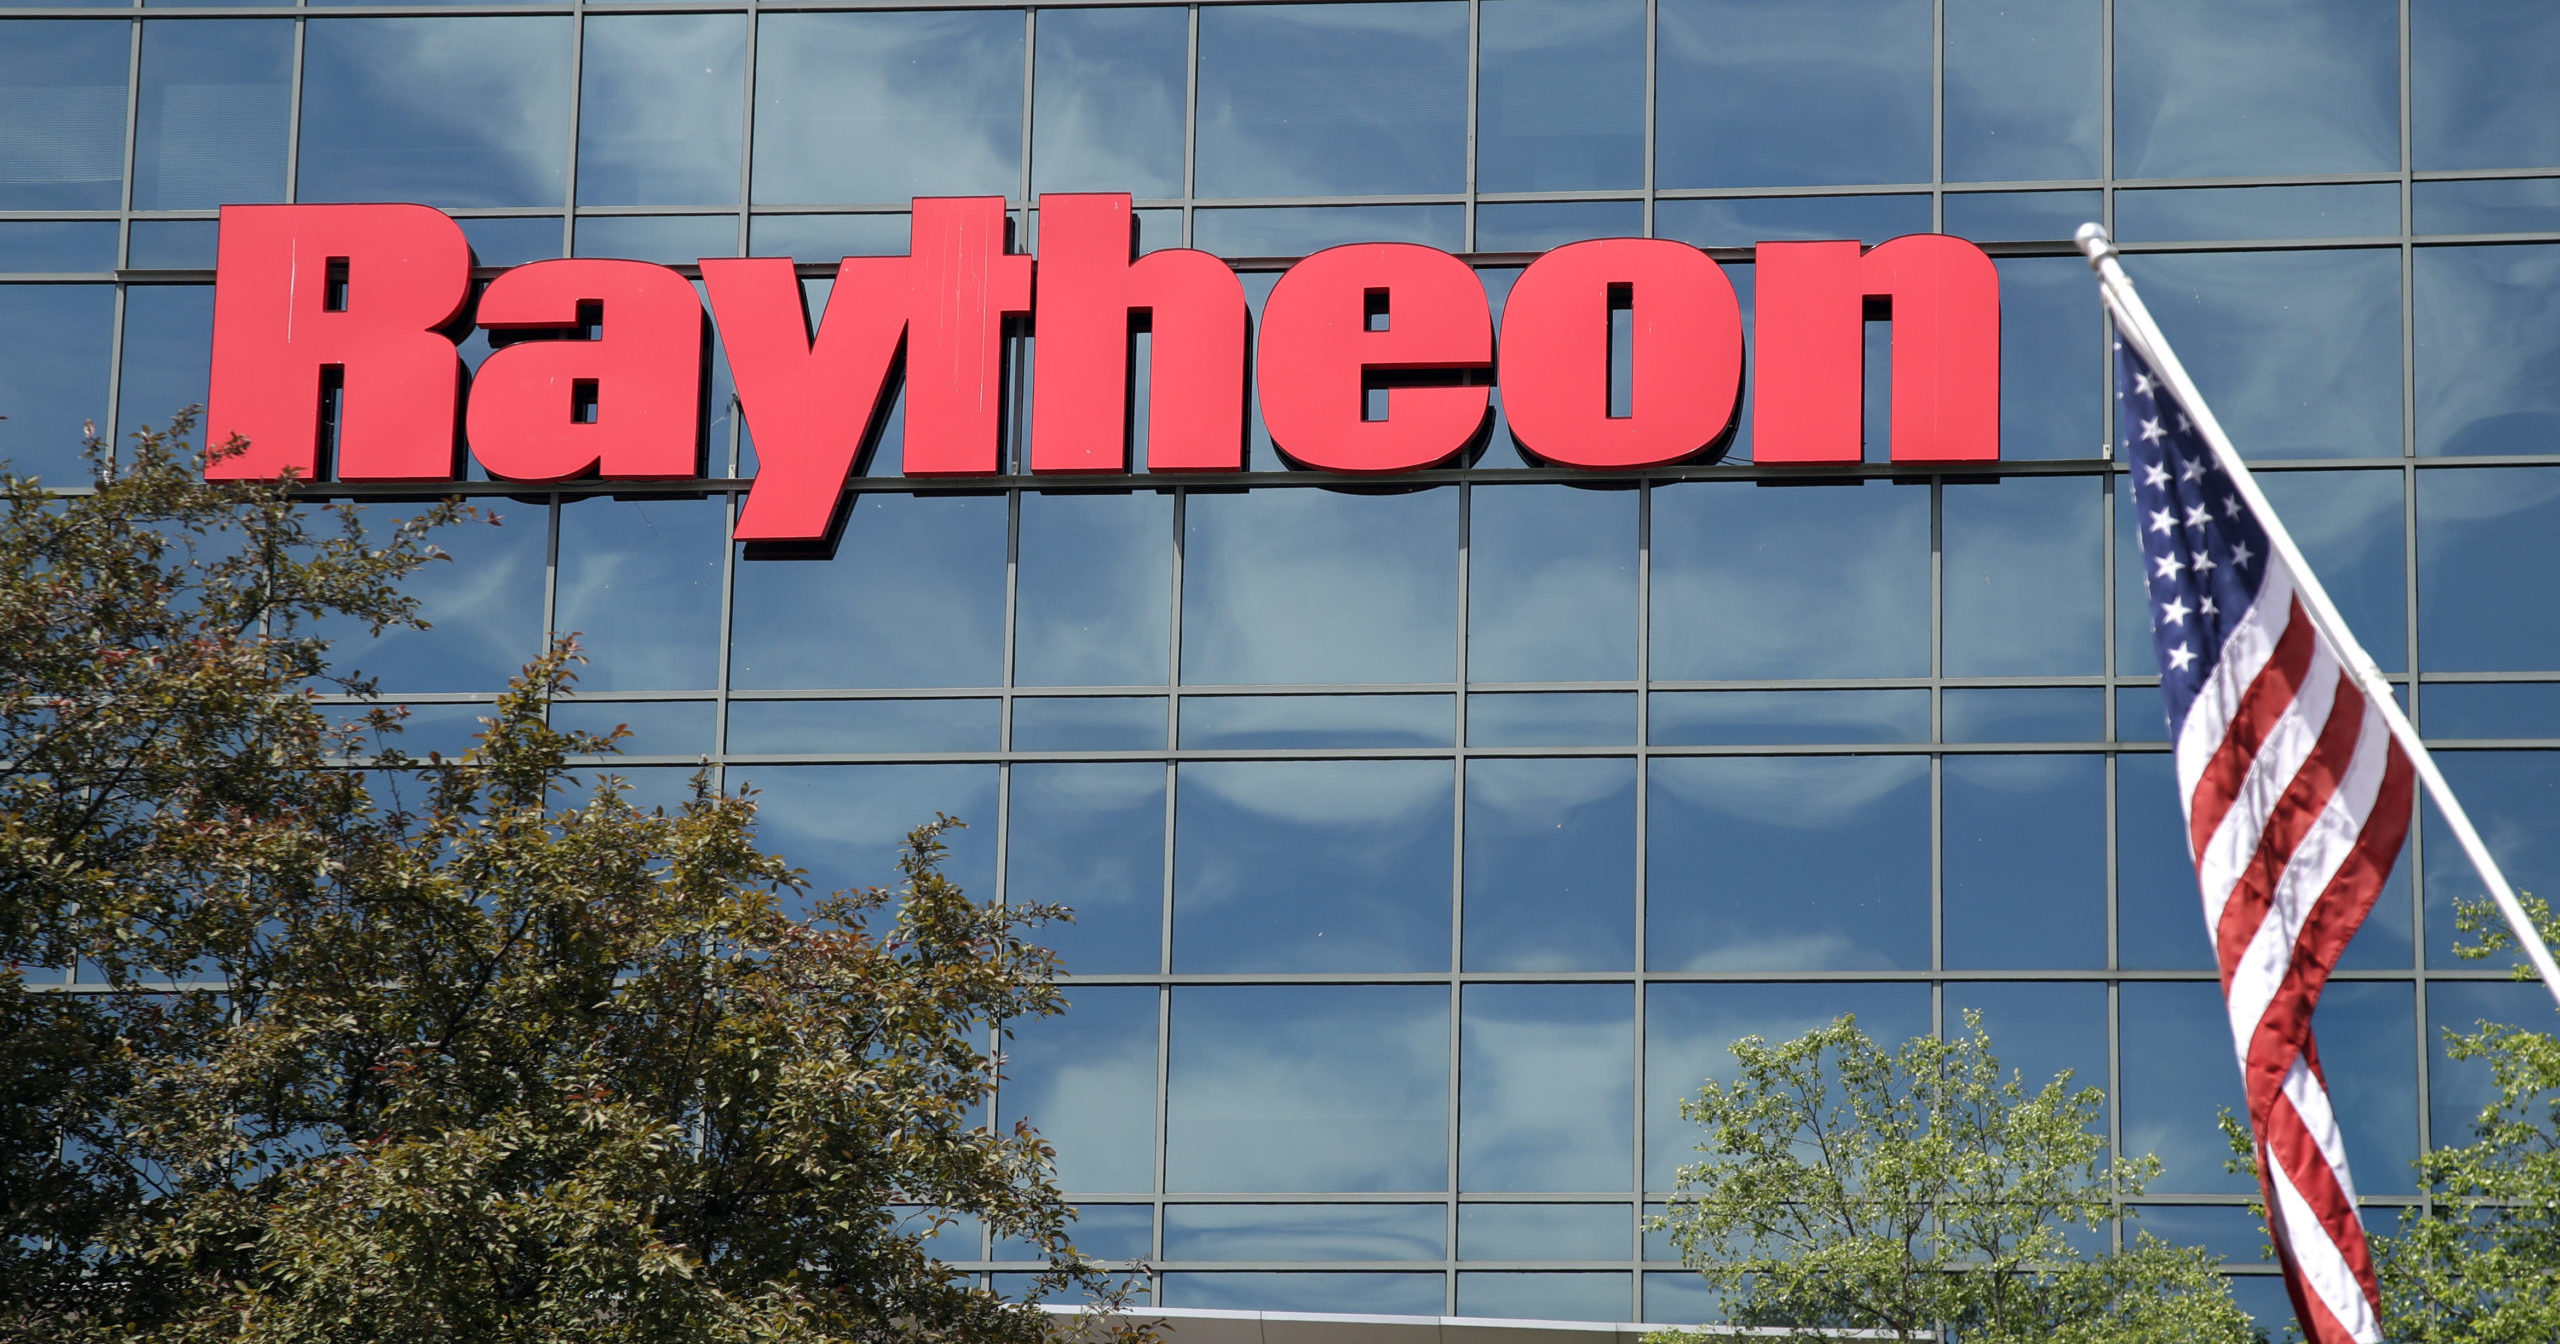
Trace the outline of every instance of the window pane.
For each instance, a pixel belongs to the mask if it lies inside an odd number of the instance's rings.
[[[1634,1080],[1633,989],[1624,985],[1476,985],[1466,986],[1462,999],[1459,1186],[1465,1190],[1553,1191],[1626,1189],[1632,1178]]]
[[[1632,760],[1477,760],[1468,761],[1463,967],[1471,971],[1593,971],[1633,969],[1635,770]]]
[[[1945,966],[1958,969],[2103,968],[2106,958],[2105,809],[2103,759],[2096,756],[1949,756],[1943,762],[1943,889]]]
[[[1189,696],[1181,704],[1178,743],[1186,749],[1445,747],[1454,745],[1454,703],[1450,696],[1374,695],[1320,696],[1225,696]]]
[[[2212,938],[2204,923],[2197,877],[2191,858],[2173,758],[2165,753],[2124,754],[2117,756],[2117,804],[2118,958],[2124,969],[2212,971],[2216,966]],[[2143,687],[2155,715],[2160,702],[2157,692]]]
[[[1438,1272],[1171,1272],[1162,1275],[1164,1306],[1193,1309],[1290,1311],[1303,1309],[1309,1302],[1322,1303],[1328,1312],[1376,1315],[1438,1315],[1444,1307],[1445,1276]]]
[[[2026,6],[2003,0],[1947,0],[1945,7],[1945,173],[1950,180],[2019,181],[2043,178],[2093,178],[2099,175],[2101,7],[2097,0],[2053,0]]]
[[[1162,932],[1166,769],[1153,762],[1012,765],[1005,898],[1012,904],[1055,903],[1072,908],[1074,922],[1051,924],[1033,934],[1036,940],[1059,953],[1064,969],[1075,974],[1150,973],[1159,969]]]
[[[2231,1028],[2218,984],[2205,982],[2120,984],[2120,1086],[2115,1099],[2122,1116],[2124,1153],[2129,1157],[2156,1154],[2164,1164],[2149,1193],[2247,1193],[2256,1189],[2254,1180],[2222,1170],[2230,1152],[2215,1120],[2220,1108],[2245,1116],[2246,1103],[2231,1047]],[[2198,923],[2196,942],[2210,954],[2210,944]]]
[[[1167,675],[1171,592],[1172,507],[1170,495],[1160,493],[1076,494],[1025,491],[1021,496],[1021,550],[1016,607],[1015,679],[1025,685],[1162,685]]]
[[[16,221],[0,222],[0,273],[39,274],[106,272],[116,269],[117,225],[113,220],[83,221]],[[136,266],[149,264],[136,257]]]
[[[1156,1060],[1159,991],[1152,987],[1081,986],[1069,989],[1070,1005],[1061,1016],[1014,1021],[997,1108],[1000,1126],[1007,1131],[1017,1119],[1026,1119],[1057,1149],[1056,1180],[1067,1191],[1147,1191],[1153,1189],[1156,1127]]]
[[[2560,214],[2560,178],[2470,179],[2416,183],[2413,187],[2411,229],[2415,234],[2463,234],[2529,232],[2547,229]]]
[[[555,258],[562,255],[563,229],[559,218],[510,216],[458,220],[479,266],[511,266],[529,261]],[[487,353],[487,333],[481,330],[467,340],[464,346],[464,357],[476,372],[479,357]]]
[[[1625,1204],[1509,1204],[1461,1203],[1458,1218],[1458,1258],[1477,1260],[1615,1261],[1628,1259],[1632,1244],[1630,1210]]]
[[[1469,697],[1467,735],[1470,746],[1623,746],[1635,743],[1637,702],[1634,694],[1621,692],[1540,692],[1509,694],[1476,693]]]
[[[1018,697],[1013,704],[1012,747],[1020,751],[1160,750],[1167,746],[1167,706],[1163,698]]]
[[[749,256],[788,256],[798,261],[829,265],[847,256],[907,256],[910,239],[909,214],[901,213],[769,215],[753,217],[750,222]],[[804,281],[812,321],[819,317],[831,280]]]
[[[293,38],[292,24],[279,20],[220,20],[144,23],[138,125],[134,164],[136,209],[185,209],[281,200],[284,196]]]
[[[1468,675],[1471,682],[1595,680],[1633,678],[1637,637],[1637,492],[1545,485],[1474,489],[1470,502]]]
[[[1301,257],[1340,243],[1409,242],[1456,252],[1463,247],[1463,208],[1456,205],[1412,205],[1408,206],[1324,206],[1252,208],[1203,208],[1194,212],[1194,247],[1222,257]],[[1258,322],[1259,306],[1278,273],[1267,271],[1244,276],[1249,300]],[[1264,462],[1257,460],[1253,470],[1271,469]]]
[[[1390,1191],[1447,1188],[1449,993],[1437,986],[1212,986],[1173,990],[1166,1163],[1168,1189],[1180,1191]]]
[[[367,637],[361,624],[347,619],[325,622],[322,630],[337,641],[332,656],[334,671],[375,676],[384,692],[498,691],[540,652],[550,521],[548,502],[483,498],[471,501],[490,521],[468,521],[436,533],[435,541],[452,559],[423,566],[402,585],[404,593],[419,600],[418,615],[430,623],[431,629],[387,628],[379,639]],[[393,518],[413,511],[414,505],[368,506],[363,513],[369,528],[389,529]]]
[[[2107,1087],[2107,988],[2100,984],[1950,982],[1945,988],[1945,1035],[1953,1040],[1962,1034],[1966,1011],[1979,1012],[1985,1032],[2004,1069],[2018,1074],[2025,1091],[2032,1095],[2067,1070],[2072,1074],[2068,1091]],[[2103,1109],[2097,1127],[2105,1130]]]
[[[1185,971],[1436,971],[1448,967],[1453,773],[1446,761],[1296,761],[1288,762],[1193,762],[1181,767],[1176,826],[1174,964]]]
[[[2002,258],[1996,262],[2001,288],[2001,457],[2014,461],[2105,457],[2109,439],[2101,390],[2105,333],[2099,302],[2082,267],[2066,258]],[[2052,236],[2068,238],[2079,222],[2097,217],[2094,200],[2088,211],[2057,227]],[[1949,197],[1949,231],[1963,233],[1955,224],[1957,198]]]
[[[2155,0],[2117,8],[2115,19],[2116,174],[2128,178],[2396,170],[2399,163],[2396,0],[2279,0],[2243,6],[2208,0]]]
[[[2421,724],[2429,740],[2560,738],[2560,683],[2541,682],[2516,684],[2431,682],[2424,687]]]
[[[758,36],[755,145],[751,199],[758,204],[903,203],[919,195],[1018,195],[1020,190],[1024,25],[1019,11],[784,13],[763,16]]]
[[[2431,672],[2560,669],[2560,570],[2560,469],[2474,469],[2421,471],[2417,479],[2419,621],[2421,665]]]
[[[1477,188],[1486,192],[1642,187],[1645,7],[1641,0],[1497,0],[1482,7],[1477,142]]]
[[[1353,494],[1329,490],[1282,488],[1231,494],[1196,494],[1188,502],[1183,604],[1183,679],[1192,684],[1445,681],[1453,677],[1457,491],[1446,488],[1394,494]]]
[[[166,428],[177,411],[190,406],[202,408],[208,398],[213,297],[210,285],[162,286],[127,286],[121,374],[118,381],[117,434],[120,438],[145,425]]]
[[[589,664],[579,669],[580,687],[587,690],[709,689],[716,685],[727,499],[590,498],[567,501],[562,510],[554,629],[577,632]]]
[[[579,256],[647,260],[669,265],[684,265],[705,257],[737,256],[737,219],[730,215],[588,216],[576,220],[572,254]],[[726,429],[716,429],[711,437],[714,474],[725,474],[727,457]]]
[[[115,209],[120,204],[130,35],[128,23],[75,20],[0,20],[0,209]]]
[[[1613,1322],[1625,1320],[1630,1307],[1630,1277],[1624,1273],[1583,1273],[1471,1271],[1458,1274],[1458,1311],[1461,1316],[1545,1320]]]
[[[306,201],[420,200],[443,207],[559,205],[565,198],[565,160],[569,133],[572,29],[566,16],[325,20],[307,23],[299,148],[299,199]]]
[[[1654,234],[1704,247],[1747,247],[1761,241],[1802,241],[1855,238],[1872,245],[1906,233],[1925,232],[1930,228],[1929,198],[1923,194],[1882,195],[1663,200],[1657,203]],[[1748,263],[1725,263],[1738,287],[1749,270]]]
[[[2462,1146],[2477,1141],[2481,1110],[2499,1101],[2500,1093],[2488,1058],[2453,1059],[2444,1033],[2476,1034],[2484,1023],[2521,1024],[2538,1028],[2546,1026],[2551,1009],[2546,991],[2532,984],[2437,981],[2427,987],[2429,1024],[2434,1036],[2428,1076],[2431,1137],[2439,1148]]]
[[[1626,200],[1569,202],[1491,202],[1478,206],[1474,249],[1479,252],[1541,252],[1569,242],[1595,238],[1642,237],[1642,202]]]
[[[2103,480],[2091,477],[2015,477],[1989,484],[1949,484],[1944,491],[1945,670],[1951,675],[2026,675],[2096,673],[2103,667]]]
[[[1976,241],[2061,241],[2070,239],[2079,224],[2099,217],[2101,209],[2100,193],[2093,190],[1949,192],[1944,199],[1944,231]],[[2010,267],[2003,264],[2004,294],[2007,290]]]
[[[2254,458],[2398,456],[2400,452],[2400,306],[2396,251],[2350,250],[2133,256],[2127,263],[2164,331],[2181,345],[2184,362],[2199,372],[2200,389],[2243,452]]]
[[[583,205],[730,205],[738,201],[744,83],[745,17],[733,14],[599,16],[586,20],[580,84],[578,199]]]
[[[1948,688],[1941,693],[1943,740],[1951,743],[2086,742],[2101,740],[2104,732],[2102,692],[2095,688],[2001,688]]]
[[[1642,1277],[1643,1319],[1647,1322],[1689,1324],[1720,1322],[1727,1316],[1720,1295],[1695,1272],[1647,1272]]]
[[[713,750],[717,705],[708,701],[645,701],[558,699],[551,704],[550,723],[557,730],[609,734],[620,727],[628,732],[618,745],[625,755],[659,755],[708,756]]]
[[[1779,7],[1740,0],[1664,0],[1660,8],[1656,122],[1658,183],[1664,187],[1738,187],[1928,181],[1931,175],[1932,8],[1927,0],[1805,0]]]
[[[1679,1103],[1692,1097],[1707,1079],[1730,1084],[1740,1073],[1730,1044],[1751,1034],[1777,1045],[1829,1024],[1840,1015],[1854,1015],[1859,1028],[1887,1049],[1930,1030],[1929,989],[1927,985],[1854,983],[1810,985],[1659,983],[1647,987],[1645,1039],[1645,1188],[1658,1191],[1673,1189],[1676,1166],[1699,1160],[1694,1147],[1707,1139],[1697,1124],[1680,1116]]]
[[[995,750],[1000,734],[1001,702],[992,698],[834,700],[732,700],[725,744],[731,756]]]
[[[1655,745],[1777,745],[1926,742],[1931,739],[1931,701],[1925,688],[1860,691],[1729,691],[1653,693],[1649,722],[1650,738]]]
[[[1839,758],[1655,758],[1648,801],[1646,966],[1654,970],[1761,971],[1917,968],[1929,964],[1929,767],[1916,757]]]
[[[1165,1208],[1165,1259],[1179,1261],[1438,1261],[1445,1257],[1446,1206],[1415,1204],[1348,1204],[1295,1206],[1270,1204],[1174,1204]]]
[[[1150,1258],[1153,1249],[1154,1209],[1147,1205],[1105,1205],[1079,1202],[1070,1230],[1077,1247],[1095,1258],[1114,1261]],[[993,1250],[998,1260],[1044,1260],[1045,1254],[1018,1237],[999,1237]]]
[[[945,876],[982,901],[995,895],[994,856],[997,821],[997,766],[969,764],[884,764],[867,765],[731,767],[727,783],[733,792],[742,784],[758,789],[760,844],[808,873],[808,898],[874,885],[895,886],[902,880],[896,865],[907,833],[944,813],[968,823],[967,828],[946,832]],[[884,930],[891,915],[882,911],[872,921]]]
[[[1456,192],[1465,186],[1467,14],[1464,4],[1423,2],[1205,7],[1199,14],[1197,190],[1204,197]]]
[[[1929,496],[1927,490],[1877,482],[1852,485],[1773,486],[1689,482],[1655,489],[1652,528],[1652,675],[1660,680],[1925,675],[1929,669]]]
[[[747,688],[995,686],[1001,682],[1006,506],[1002,496],[865,493],[856,498],[835,558],[821,562],[740,557],[736,578],[733,684]],[[916,623],[930,612],[929,632]]]
[[[2315,1026],[2323,1075],[2336,1107],[2352,1174],[2361,1195],[2417,1195],[2415,1163],[2421,1151],[2418,1139],[2418,1078],[2412,1046],[2418,1041],[2413,986],[2404,982],[2332,981],[2317,1006]]]
[[[2529,751],[2446,752],[2439,758],[2445,775],[2511,884],[2533,894],[2560,889],[2560,840],[2549,820],[2560,811],[2560,753]],[[2434,967],[2504,967],[2518,960],[2511,955],[2484,962],[2467,962],[2452,953],[2457,944],[2477,941],[2455,930],[2455,901],[2486,901],[2487,892],[2431,801],[2420,808],[2419,838],[2423,841],[2427,900],[2427,964]]]
[[[2272,505],[2305,552],[2306,558],[2362,643],[2386,671],[2402,671],[2406,665],[2405,527],[2400,473],[2396,470],[2317,472],[2271,472],[2257,478]]]
[[[2554,428],[2560,428],[2560,393],[2547,372],[2560,353],[2560,245],[2432,247],[2414,253],[2415,353],[2418,452],[2430,454],[2534,454],[2552,451]]]
[[[2115,236],[2121,240],[2178,241],[2378,236],[2399,233],[2401,218],[2398,188],[2390,183],[2265,187],[2167,189],[2118,192]]]
[[[2126,1231],[2129,1240],[2137,1229],[2180,1245],[2203,1247],[2225,1263],[2248,1265],[2262,1263],[2268,1241],[2263,1220],[2244,1205],[2184,1206],[2145,1205],[2127,1209]]]
[[[1182,196],[1188,22],[1180,8],[1043,10],[1037,14],[1033,127],[1034,190],[1125,192],[1142,199]]]
[[[2528,0],[2413,0],[2409,7],[2413,154],[2419,171],[2560,165],[2560,86],[2551,81],[2547,56],[2560,42],[2560,10]]]

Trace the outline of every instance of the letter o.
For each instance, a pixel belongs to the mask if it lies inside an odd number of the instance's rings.
[[[1525,269],[1505,302],[1499,379],[1508,425],[1523,445],[1546,460],[1580,468],[1622,470],[1673,464],[1721,438],[1733,423],[1740,399],[1743,343],[1739,306],[1732,285],[1715,260],[1693,247],[1669,240],[1611,239],[1573,243],[1548,252]],[[1612,291],[1628,292],[1633,321],[1630,415],[1609,415]]]

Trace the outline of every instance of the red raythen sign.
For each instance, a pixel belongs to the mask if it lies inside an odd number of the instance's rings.
[[[1002,341],[1008,322],[1027,322],[1035,335],[1029,471],[1046,476],[1128,473],[1132,333],[1150,331],[1149,473],[1233,473],[1244,466],[1246,378],[1253,377],[1273,441],[1297,465],[1352,474],[1404,473],[1449,463],[1482,432],[1497,381],[1514,435],[1544,462],[1604,472],[1676,464],[1723,440],[1741,402],[1745,339],[1733,285],[1706,252],[1666,239],[1573,242],[1536,258],[1515,281],[1497,334],[1482,285],[1462,260],[1427,246],[1383,242],[1330,248],[1296,263],[1276,282],[1254,333],[1238,276],[1215,256],[1187,249],[1136,255],[1127,195],[1043,195],[1039,258],[1008,252],[1001,198],[916,199],[909,256],[844,258],[814,334],[791,260],[719,258],[699,263],[710,314],[684,275],[651,262],[583,258],[537,261],[501,272],[472,303],[471,251],[458,224],[435,209],[407,204],[235,206],[222,210],[207,435],[251,444],[212,469],[221,478],[319,477],[325,448],[341,481],[430,482],[457,479],[465,447],[494,478],[529,481],[690,479],[703,475],[703,389],[715,320],[759,458],[736,535],[751,542],[823,539],[870,430],[905,379],[905,471],[928,477],[996,476],[1001,468]],[[1923,233],[1865,249],[1852,240],[1758,246],[1754,450],[1760,464],[1860,461],[1864,324],[1892,321],[1891,450],[1897,463],[1971,463],[1999,458],[1999,311],[1996,267],[1969,241]],[[1611,328],[1620,310],[1631,326],[1627,405],[1612,412]],[[474,325],[512,335],[467,380],[456,344]]]

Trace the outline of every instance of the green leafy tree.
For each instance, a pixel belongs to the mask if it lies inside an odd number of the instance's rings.
[[[1860,1328],[1911,1341],[1947,1335],[1970,1344],[2145,1344],[2157,1341],[2245,1344],[2255,1336],[2208,1254],[2140,1234],[2126,1249],[2087,1255],[2072,1245],[2073,1230],[2095,1233],[2158,1171],[2157,1158],[2107,1159],[2099,1089],[2070,1090],[2068,1072],[2031,1094],[2000,1067],[1977,1015],[1967,1014],[1966,1032],[1951,1039],[1917,1037],[1887,1051],[1845,1018],[1777,1046],[1751,1036],[1732,1045],[1740,1073],[1731,1083],[1707,1082],[1681,1112],[1703,1128],[1702,1160],[1678,1171],[1679,1196],[1657,1222],[1724,1301],[1731,1324],[1802,1332]],[[1652,1344],[1674,1344],[1684,1331],[1649,1335]]]
[[[1055,909],[978,904],[939,873],[947,818],[910,835],[898,887],[806,898],[802,876],[754,845],[754,799],[697,789],[676,811],[634,807],[619,781],[578,771],[612,739],[550,730],[546,708],[572,682],[574,650],[553,648],[498,703],[476,748],[456,761],[400,755],[387,711],[336,723],[312,694],[328,674],[322,620],[418,624],[398,581],[438,556],[426,538],[466,511],[438,508],[371,540],[349,512],[299,504],[287,484],[204,486],[180,427],[140,437],[96,492],[59,498],[12,479],[0,532],[0,658],[9,661],[0,774],[0,1076],[8,1230],[0,1323],[56,1336],[169,1341],[1042,1340],[1089,1325],[997,1299],[934,1261],[925,1241],[948,1220],[972,1216],[1048,1257],[1038,1290],[1119,1304],[1122,1288],[1078,1253],[1040,1136],[984,1124],[1003,1024],[1062,1010],[1053,957],[1025,935]],[[65,992],[24,969],[77,962],[97,992]]]
[[[2411,1344],[2546,1344],[2560,1337],[2560,1041],[2549,1032],[2483,1022],[2472,1032],[2446,1031],[2451,1058],[2487,1062],[2498,1094],[2476,1117],[2472,1143],[2433,1150],[2420,1162],[2433,1210],[2408,1209],[2393,1236],[2375,1238],[2387,1336]],[[2472,940],[2454,948],[2465,959],[2482,960],[2515,950],[2514,940],[2494,906],[2483,901],[2458,905],[2457,928]],[[2527,896],[2528,910],[2547,938],[2559,933],[2546,902]],[[2530,968],[2519,964],[2516,978],[2531,979]]]

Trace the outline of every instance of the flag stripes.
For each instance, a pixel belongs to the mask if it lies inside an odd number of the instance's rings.
[[[2342,1140],[2319,1063],[2311,1016],[2337,959],[2376,901],[2403,844],[2414,802],[2415,772],[2384,720],[2313,626],[2284,562],[2269,553],[2265,528],[2222,478],[2208,445],[2140,353],[2119,346],[2120,413],[2136,476],[2134,498],[2146,567],[2146,590],[2207,933],[2214,948],[2257,1152],[2269,1224],[2303,1333],[2318,1344],[2379,1344],[2378,1293]]]

